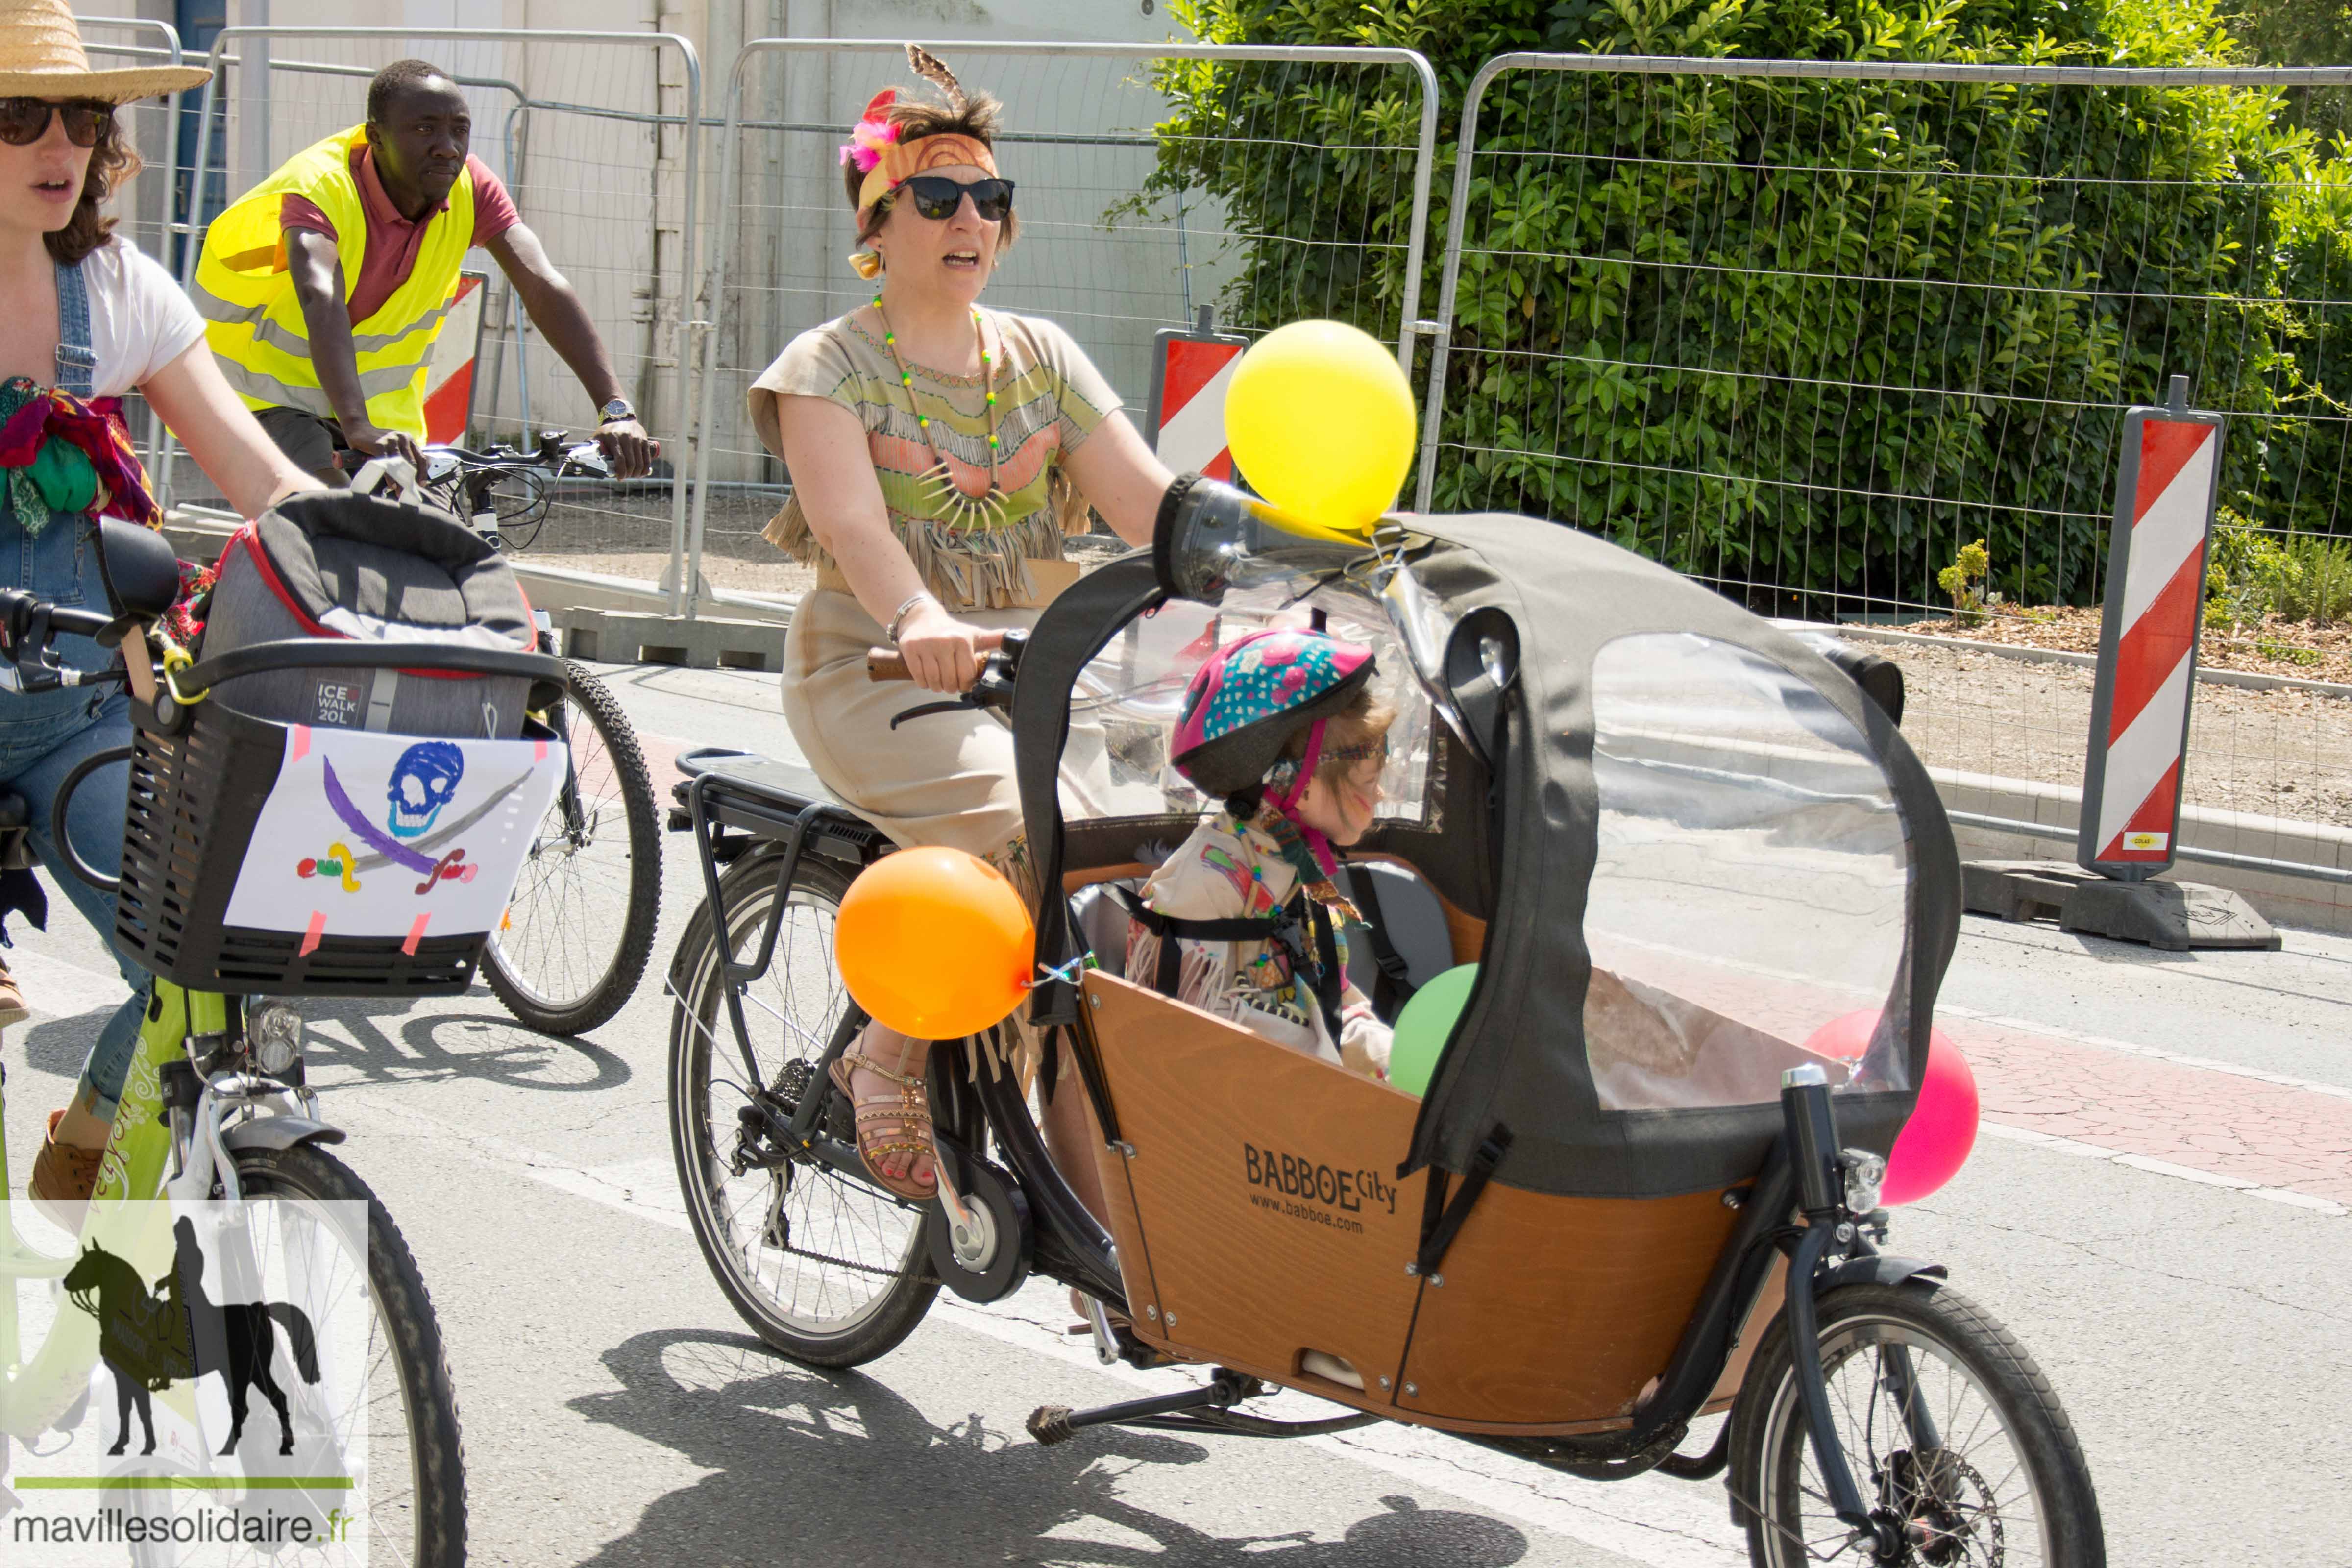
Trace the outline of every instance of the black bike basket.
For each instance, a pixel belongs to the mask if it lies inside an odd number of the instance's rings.
[[[182,689],[211,687],[165,733],[142,726],[135,732],[116,921],[117,944],[149,971],[191,989],[224,993],[402,997],[455,994],[467,988],[566,765],[561,742],[523,714],[530,682],[561,678],[561,665],[531,650],[530,614],[500,558],[479,559],[469,531],[436,514],[358,497],[298,500],[241,533],[222,560],[228,600],[304,591],[300,627],[213,621]],[[397,522],[402,551],[351,539],[349,508]]]

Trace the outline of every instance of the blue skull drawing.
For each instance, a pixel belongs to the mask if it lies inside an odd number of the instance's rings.
[[[386,825],[396,838],[412,839],[427,833],[453,795],[464,773],[464,756],[458,745],[444,740],[415,743],[402,755],[392,774],[387,796],[390,805]]]

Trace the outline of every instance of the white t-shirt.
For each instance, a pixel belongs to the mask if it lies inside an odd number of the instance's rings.
[[[91,395],[118,396],[135,389],[205,339],[205,323],[185,292],[161,264],[119,237],[112,237],[86,258],[81,268],[89,301],[91,347],[96,358]]]

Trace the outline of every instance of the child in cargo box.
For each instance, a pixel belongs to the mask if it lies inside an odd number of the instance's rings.
[[[1378,802],[1392,712],[1371,690],[1371,650],[1315,631],[1276,628],[1242,637],[1218,650],[1192,678],[1171,742],[1172,765],[1204,793],[1224,801],[1145,882],[1126,958],[1127,976],[1307,1054],[1384,1080],[1392,1035],[1363,994],[1346,980],[1345,923],[1363,919],[1336,887],[1332,846],[1352,846],[1369,830]]]

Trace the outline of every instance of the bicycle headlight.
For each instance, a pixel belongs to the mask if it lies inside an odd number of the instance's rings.
[[[299,1012],[287,1002],[272,1000],[253,1008],[247,1017],[247,1037],[257,1068],[267,1077],[281,1078],[291,1072],[301,1057],[302,1020]]]
[[[1847,1209],[1855,1215],[1866,1215],[1880,1208],[1881,1193],[1886,1172],[1886,1161],[1882,1157],[1864,1150],[1850,1148],[1844,1151],[1842,1162],[1845,1174],[1845,1198]]]

